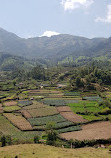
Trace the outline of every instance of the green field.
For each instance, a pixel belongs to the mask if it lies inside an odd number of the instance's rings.
[[[34,126],[45,125],[49,122],[55,122],[56,123],[61,122],[65,122],[66,120],[64,117],[59,114],[56,115],[50,116],[49,116],[37,118],[30,118],[27,120],[31,123],[30,124]]]
[[[5,107],[3,108],[4,112],[12,112],[22,109],[20,107],[16,106],[8,106],[10,107]]]

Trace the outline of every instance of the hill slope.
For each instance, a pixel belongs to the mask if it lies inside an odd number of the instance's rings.
[[[96,38],[90,39],[82,37],[75,36],[64,34],[62,34],[50,37],[38,37],[26,39],[21,38],[12,33],[6,31],[0,28],[0,52],[6,52],[15,55],[23,56],[29,58],[40,58],[50,60],[53,62],[56,62],[64,60],[66,58],[71,56],[73,59],[74,60],[78,58],[79,56],[86,57],[94,57],[106,55],[109,57],[111,53],[111,38]]]
[[[0,148],[0,157],[2,158],[7,157],[13,157],[17,156],[21,158],[52,158],[71,158],[78,157],[87,158],[91,157],[96,158],[103,158],[105,157],[110,158],[111,155],[110,154],[108,151],[108,149],[99,149],[89,148],[73,149],[66,149],[58,148],[50,146],[43,145],[27,144],[23,144],[25,145],[21,145],[9,146]]]

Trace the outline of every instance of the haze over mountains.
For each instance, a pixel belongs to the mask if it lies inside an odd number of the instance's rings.
[[[73,58],[70,60],[75,60],[79,57],[81,56],[84,58],[98,57],[105,56],[106,58],[110,58],[111,56],[111,37],[109,38],[97,38],[89,39],[84,37],[80,37],[66,34],[62,34],[54,36],[48,37],[45,36],[41,37],[36,37],[27,39],[21,38],[14,34],[4,30],[5,29],[0,28],[0,52],[2,52],[2,54],[11,54],[11,55],[24,57],[30,59],[40,59],[53,60],[51,61],[58,63],[56,62],[62,61],[68,57],[69,57]]]

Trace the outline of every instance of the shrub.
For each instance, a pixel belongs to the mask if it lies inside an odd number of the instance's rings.
[[[35,144],[39,143],[39,136],[35,136],[34,139],[34,143],[37,143]]]
[[[6,137],[3,135],[1,138],[2,147],[6,146]]]
[[[10,135],[6,136],[6,141],[8,145],[11,145],[12,144],[12,140]]]

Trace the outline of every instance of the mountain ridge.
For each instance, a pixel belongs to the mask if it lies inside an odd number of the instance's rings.
[[[109,52],[111,52],[111,37],[107,38],[103,38],[97,37],[90,39],[85,37],[69,35],[67,34],[62,34],[56,35],[49,37],[45,36],[41,37],[27,38],[29,39],[22,38],[13,33],[7,31],[1,28],[0,29],[0,52],[6,52],[13,55],[22,56],[31,59],[38,59],[40,58],[48,60],[52,60],[52,61],[57,63],[57,62],[62,60],[67,57],[71,56],[76,59],[77,58],[80,56],[90,57],[94,58],[93,57],[104,55],[105,55]]]

